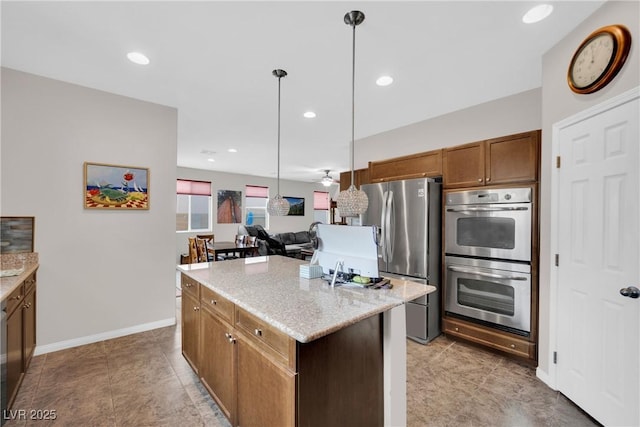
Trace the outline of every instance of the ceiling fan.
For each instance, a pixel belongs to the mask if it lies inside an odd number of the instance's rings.
[[[328,187],[335,183],[339,183],[339,180],[334,180],[332,176],[330,175],[329,174],[330,170],[324,170],[325,174],[322,178],[318,180],[313,180],[322,184],[323,186]]]

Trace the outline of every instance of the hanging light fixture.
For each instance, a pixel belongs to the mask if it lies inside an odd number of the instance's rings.
[[[276,69],[271,73],[278,78],[278,115],[277,138],[277,193],[274,198],[270,198],[267,204],[267,212],[271,215],[280,216],[284,216],[288,214],[290,207],[289,202],[280,195],[280,106],[281,78],[287,76],[287,72],[280,69]]]
[[[348,189],[339,193],[337,197],[337,207],[341,217],[354,217],[366,212],[368,205],[368,199],[366,195],[362,190],[358,190],[354,184],[355,180],[354,165],[354,139],[355,105],[355,34],[356,26],[360,24],[364,21],[365,15],[359,11],[351,11],[344,16],[344,22],[353,27],[352,58],[352,123],[351,142],[350,146],[351,150],[350,154],[351,166],[351,184]]]

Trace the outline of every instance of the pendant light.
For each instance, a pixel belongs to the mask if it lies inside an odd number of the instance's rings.
[[[344,16],[344,22],[353,27],[352,58],[352,110],[350,155],[351,165],[351,184],[348,189],[339,193],[337,197],[337,207],[341,217],[355,217],[365,212],[368,206],[368,197],[362,190],[358,190],[354,184],[355,180],[354,165],[354,146],[355,102],[355,34],[356,26],[360,24],[364,21],[365,15],[359,11],[351,11]]]
[[[271,73],[278,78],[278,115],[277,138],[277,193],[274,198],[270,198],[267,204],[267,212],[271,215],[280,216],[284,216],[288,214],[290,207],[289,202],[280,195],[280,106],[281,78],[287,76],[287,72],[280,69],[276,69]]]

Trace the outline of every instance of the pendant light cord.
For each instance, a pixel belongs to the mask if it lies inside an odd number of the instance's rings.
[[[277,195],[280,196],[280,138],[280,109],[281,99],[280,101],[281,93],[281,77],[278,77],[278,115],[277,138],[277,191]]]
[[[356,24],[355,21],[352,25],[353,29],[352,46],[352,100],[351,141],[351,186],[355,186],[355,182],[354,177],[355,176],[354,167],[355,148],[354,139],[355,115],[355,50]]]

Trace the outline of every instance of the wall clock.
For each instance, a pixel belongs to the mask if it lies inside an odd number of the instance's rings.
[[[631,34],[625,26],[619,25],[611,25],[600,28],[589,35],[580,45],[572,57],[569,67],[567,77],[568,84],[572,91],[579,94],[588,94],[598,91],[611,82],[622,67],[628,55],[631,44]]]

